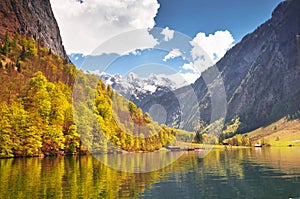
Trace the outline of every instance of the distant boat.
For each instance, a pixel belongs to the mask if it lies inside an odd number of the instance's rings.
[[[254,147],[260,147],[260,148],[264,145],[260,144],[255,144]]]
[[[178,146],[166,146],[167,149],[172,150],[180,150],[180,147]]]
[[[194,151],[196,149],[193,147],[187,147],[186,150],[189,151]]]

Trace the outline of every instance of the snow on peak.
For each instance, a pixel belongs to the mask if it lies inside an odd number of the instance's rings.
[[[144,90],[148,91],[152,93],[154,93],[157,89],[158,88],[154,85],[145,85],[144,88]]]
[[[155,96],[159,96],[165,93],[187,85],[187,82],[179,75],[174,74],[172,75],[155,74],[151,74],[147,77],[141,77],[133,72],[129,73],[125,78],[120,75],[113,75],[107,74],[102,72],[97,74],[103,81],[106,85],[111,85],[114,90],[128,99],[138,104],[148,97]]]

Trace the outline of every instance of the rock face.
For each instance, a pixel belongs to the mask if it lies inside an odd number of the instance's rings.
[[[224,71],[224,78],[225,84],[229,86],[227,91],[229,104],[228,109],[228,115],[231,117],[238,114],[244,120],[249,130],[273,122],[290,113],[294,113],[300,109],[300,72],[297,43],[297,36],[300,32],[300,0],[293,0],[283,2],[275,9],[270,20],[261,26],[253,33],[244,38],[242,42],[245,46],[236,46],[237,56],[245,63],[236,69],[237,75],[241,79],[235,84],[230,84],[231,79],[230,74],[235,71],[234,63],[229,65],[226,61],[230,61],[230,57],[224,60],[218,64],[219,69]],[[244,52],[247,54],[238,54]]]
[[[0,37],[3,38],[7,32],[10,34],[18,33],[27,36],[31,36],[39,42],[41,46],[44,46],[50,49],[55,53],[59,55],[64,59],[69,62],[69,59],[62,44],[62,40],[60,35],[60,31],[52,11],[51,5],[49,0],[4,0],[0,2]]]
[[[196,81],[193,87],[198,99],[199,104],[190,105],[192,114],[195,108],[200,107],[200,115],[191,114],[184,120],[178,121],[180,111],[180,107],[176,106],[176,100],[179,101],[187,97],[186,89],[184,88],[178,90],[160,97],[145,102],[142,106],[145,112],[151,105],[159,103],[165,108],[168,114],[167,123],[171,125],[177,124],[186,129],[192,130],[197,120],[200,119],[208,123],[210,121],[212,108],[211,98],[208,88],[217,88],[220,82],[223,80],[226,94],[227,108],[226,122],[236,117],[240,117],[242,124],[240,131],[242,133],[266,125],[279,119],[300,109],[300,69],[299,65],[300,35],[300,0],[288,0],[279,4],[272,14],[272,18],[259,27],[252,33],[244,37],[242,41],[234,47],[213,67],[204,72],[200,78]],[[220,71],[219,75],[213,76],[208,74],[217,69]],[[172,95],[176,93],[176,98],[174,103],[172,103]],[[212,81],[204,81],[205,76],[209,76]]]

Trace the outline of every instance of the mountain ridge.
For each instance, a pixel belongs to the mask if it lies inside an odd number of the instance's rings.
[[[192,112],[199,107],[200,113],[195,115],[191,114],[186,118],[186,121],[178,120],[180,111],[180,107],[164,102],[172,100],[172,93],[166,94],[160,97],[147,101],[141,107],[145,111],[154,104],[158,103],[164,106],[168,114],[167,124],[171,126],[175,124],[189,130],[195,130],[195,126],[198,120],[202,120],[206,123],[212,122],[211,117],[212,106],[211,97],[208,87],[213,88],[218,88],[218,83],[223,82],[226,93],[227,107],[226,123],[230,123],[232,119],[239,117],[241,121],[241,125],[238,131],[241,133],[249,131],[276,121],[283,117],[300,109],[300,105],[297,101],[300,96],[300,69],[298,59],[297,44],[299,50],[299,41],[296,39],[300,32],[300,16],[298,11],[300,10],[300,1],[294,0],[289,0],[279,4],[272,14],[272,18],[261,25],[253,32],[245,36],[242,41],[229,50],[221,60],[214,66],[206,70],[198,80],[192,85],[197,96],[199,104],[193,104]],[[185,87],[173,92],[177,94],[179,101],[187,97],[185,93]],[[210,77],[210,82],[205,81],[205,76]],[[219,73],[213,73],[216,69]]]
[[[133,102],[138,106],[146,99],[155,96],[160,96],[164,94],[177,89],[188,83],[186,81],[182,82],[177,82],[169,76],[156,74],[151,74],[147,77],[141,77],[136,74],[131,72],[125,77],[118,75],[111,75],[103,72],[96,75],[107,85],[111,85],[113,89],[123,96],[129,100]],[[173,77],[176,78],[176,76]]]

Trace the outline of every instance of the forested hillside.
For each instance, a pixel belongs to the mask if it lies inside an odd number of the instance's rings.
[[[109,148],[113,148],[122,149],[128,151],[152,151],[157,150],[170,143],[174,142],[176,131],[165,126],[161,126],[157,123],[152,121],[148,113],[143,114],[142,110],[136,107],[134,103],[130,102],[116,92],[109,86],[108,87],[94,75],[84,75],[80,72],[76,79],[73,95],[74,112],[75,120],[77,125],[78,131],[81,135],[81,139],[88,149],[95,151],[109,150]]]
[[[57,55],[53,54],[49,49],[43,47],[39,47],[34,39],[29,37],[24,37],[17,34],[9,37],[7,33],[3,40],[1,40],[1,55],[0,70],[1,88],[0,101],[1,105],[0,114],[1,119],[0,122],[0,157],[25,156],[31,156],[41,154],[61,154],[64,152],[71,153],[76,152],[79,142],[72,119],[71,90],[76,72],[76,68],[72,65],[64,63],[62,59]]]
[[[130,151],[151,151],[159,149],[175,139],[175,130],[160,126],[152,121],[148,114],[144,114],[133,103],[126,100],[113,91],[110,87],[106,87],[96,76],[88,75],[76,70],[74,65],[66,63],[49,49],[42,47],[31,37],[26,37],[16,34],[12,37],[7,34],[0,42],[1,57],[0,68],[1,89],[0,102],[0,157],[48,155],[60,155],[84,152],[88,149],[106,152],[113,147]],[[73,117],[72,97],[74,84],[77,79],[74,90],[92,93],[95,98],[87,98],[88,94],[79,101],[80,106],[76,113],[82,117],[86,112],[93,117],[80,118],[80,122],[85,120],[85,125],[81,122],[75,123]],[[151,134],[143,135],[149,131],[139,131],[145,127],[151,129]],[[118,102],[117,109],[112,108],[112,101]],[[125,125],[123,129],[120,125]]]

